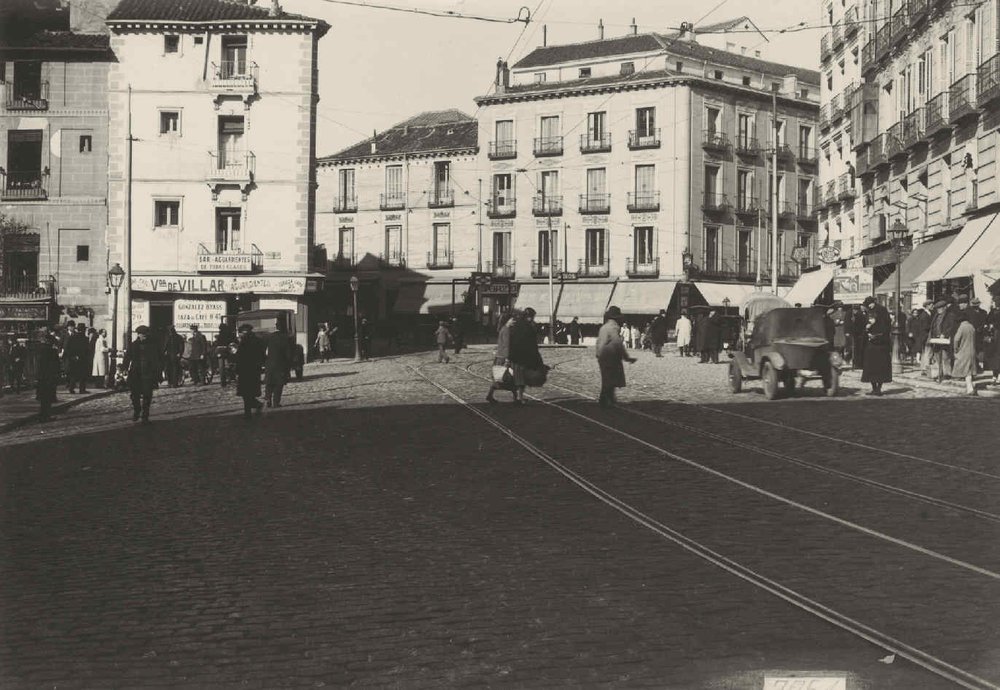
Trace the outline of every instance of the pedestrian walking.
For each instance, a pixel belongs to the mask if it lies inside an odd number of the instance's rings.
[[[57,389],[61,372],[61,365],[58,344],[53,335],[46,333],[42,340],[41,346],[38,351],[36,378],[36,399],[39,403],[39,421],[48,421],[51,416],[51,407],[57,398]]]
[[[883,383],[892,382],[891,337],[891,326],[889,312],[885,307],[877,303],[874,297],[867,297],[863,304],[868,316],[868,325],[866,329],[866,341],[864,349],[863,369],[861,380],[870,384],[872,389],[869,395],[881,396]]]
[[[261,394],[261,370],[265,360],[265,353],[264,346],[254,334],[252,325],[244,324],[239,327],[235,355],[233,355],[237,380],[237,396],[243,399],[244,407],[244,418],[249,419],[252,413],[260,413],[264,405],[258,398]]]
[[[324,324],[319,325],[319,331],[316,340],[315,345],[318,357],[321,362],[325,363],[330,355],[331,348],[330,337]]]
[[[978,395],[974,383],[974,377],[976,373],[976,331],[972,321],[971,309],[961,309],[956,316],[957,325],[953,339],[953,353],[954,359],[952,369],[952,376],[956,379],[964,379],[966,386],[966,394],[973,397]]]
[[[976,351],[976,365],[977,369],[976,373],[982,372],[984,361],[984,340],[983,340],[988,313],[980,307],[981,303],[980,298],[971,298],[968,311],[969,321],[975,329],[976,337],[975,347]]]
[[[656,357],[662,357],[662,349],[667,337],[668,327],[666,315],[666,311],[661,309],[651,324],[650,334],[654,353]]]
[[[165,338],[161,354],[164,368],[163,373],[165,380],[170,387],[178,387],[181,383],[183,373],[181,361],[186,345],[184,337],[177,332],[174,326],[170,324]]]
[[[17,339],[12,343],[8,354],[10,375],[10,384],[15,393],[20,393],[25,384],[25,371],[28,354],[25,339]],[[50,343],[56,352],[55,380],[58,384],[60,366],[58,356],[58,345],[51,334],[46,333],[46,338],[50,338]]]
[[[691,342],[692,326],[690,319],[688,317],[686,309],[682,309],[681,313],[675,326],[678,352],[680,356],[684,357],[688,356]]]
[[[622,317],[621,309],[616,306],[610,306],[605,314],[605,321],[598,333],[595,350],[601,377],[601,388],[599,398],[599,406],[606,408],[615,406],[615,388],[625,388],[626,383],[623,362],[635,363],[636,359],[628,354],[621,337],[619,321]]]
[[[186,365],[193,384],[202,384],[205,380],[205,369],[208,347],[207,339],[200,331],[198,325],[192,324],[190,328],[190,334],[186,342],[182,357]]]
[[[852,369],[863,369],[864,363],[864,353],[867,343],[868,319],[867,315],[860,305],[854,305],[851,311],[850,320],[850,324],[852,340]]]
[[[711,309],[707,317],[702,320],[703,326],[703,334],[701,339],[702,353],[702,358],[700,363],[719,363],[719,352],[721,348],[722,340],[722,321],[721,317],[715,309]]]
[[[922,307],[916,310],[916,315],[910,318],[908,329],[913,340],[913,348],[915,356],[923,369],[928,368],[931,355],[931,347],[928,342],[932,319],[933,301],[929,300],[923,303]]]
[[[438,348],[438,363],[449,363],[450,361],[446,348],[452,337],[445,321],[441,319],[438,328],[435,332],[435,337]]]
[[[984,363],[986,368],[992,371],[994,384],[1000,383],[1000,307],[995,302],[988,314],[984,337],[985,359]]]
[[[361,360],[366,361],[370,359],[372,342],[372,326],[366,317],[362,317],[359,329],[359,334],[360,356]]]
[[[455,355],[459,355],[461,350],[465,348],[465,335],[463,326],[460,319],[457,317],[452,317],[450,325],[450,332],[451,332]]]
[[[128,346],[123,359],[123,366],[127,374],[127,379],[133,411],[133,421],[139,421],[140,417],[145,424],[149,422],[153,389],[159,380],[162,369],[158,350],[149,338],[149,326],[142,325],[135,329],[136,339]]]
[[[510,332],[512,324],[521,316],[519,310],[512,309],[508,315],[503,318],[499,328],[493,364],[491,385],[486,397],[487,402],[493,404],[497,402],[494,395],[497,390],[510,390],[516,402],[516,391],[509,357],[510,347]]]
[[[276,319],[275,331],[269,335],[266,341],[265,372],[265,397],[267,407],[280,407],[284,387],[288,380],[293,358],[292,344],[289,338],[283,319]]]
[[[89,343],[86,333],[86,325],[80,322],[74,332],[68,335],[64,350],[64,356],[67,362],[68,388],[69,393],[87,393],[86,383],[89,376],[92,363]]]
[[[581,330],[578,317],[574,316],[571,321],[568,327],[570,342],[571,345],[579,345],[581,340]]]
[[[827,312],[833,326],[833,340],[832,342],[834,350],[843,357],[847,346],[847,332],[846,323],[847,313],[842,302],[838,300],[833,303]]]
[[[543,385],[547,371],[539,351],[537,333],[535,322],[536,311],[529,306],[523,312],[523,316],[515,321],[510,328],[510,334],[508,358],[511,363],[515,389],[515,404],[524,405],[524,391],[527,385]]]
[[[941,299],[934,303],[935,313],[931,322],[929,337],[932,347],[931,356],[928,360],[928,367],[925,373],[929,373],[936,378],[950,378],[953,359],[951,342],[957,327],[957,315],[959,310],[951,306],[948,301]],[[935,376],[933,365],[937,365],[937,372]]]
[[[97,333],[97,337],[94,346],[92,360],[91,374],[95,381],[97,386],[104,388],[107,374],[108,355],[110,350],[108,342],[107,330],[101,329]]]

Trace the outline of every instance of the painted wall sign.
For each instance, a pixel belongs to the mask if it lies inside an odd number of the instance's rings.
[[[239,294],[252,292],[263,294],[304,294],[306,286],[306,278],[294,276],[241,276],[209,277],[182,275],[155,275],[151,276],[133,276],[131,282],[132,290],[140,292],[208,294]]]
[[[434,219],[447,219],[451,218],[451,211],[436,211],[432,214]]]
[[[135,329],[141,325],[149,326],[149,320],[150,306],[148,301],[144,300],[139,300],[133,299],[131,303],[131,313],[132,327],[133,335]]]
[[[634,223],[655,223],[658,219],[658,214],[654,213],[633,213],[630,220]]]
[[[584,215],[582,218],[582,224],[586,227],[606,227],[610,221],[609,216],[605,215]]]
[[[226,314],[226,302],[215,300],[201,300],[179,299],[174,302],[173,316],[174,324],[178,331],[189,329],[190,325],[197,325],[200,330],[213,332],[217,331],[220,322]]]
[[[199,254],[197,257],[197,271],[202,272],[233,273],[251,273],[253,268],[252,256],[249,254],[230,254]]]
[[[398,213],[393,213],[391,214],[385,214],[384,220],[388,222],[395,221],[399,221],[402,219],[402,215]]]
[[[490,227],[493,229],[512,229],[514,226],[514,219],[492,219],[490,222]]]
[[[338,223],[346,223],[350,224],[354,223],[354,216],[347,215],[349,216],[338,216]]]
[[[0,304],[0,321],[37,321],[41,322],[48,321],[48,305],[44,304],[33,305],[23,304]]]

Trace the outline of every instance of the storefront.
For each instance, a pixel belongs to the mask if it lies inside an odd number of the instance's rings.
[[[22,339],[34,339],[39,329],[52,323],[54,307],[53,300],[22,300],[0,301],[0,335]]]

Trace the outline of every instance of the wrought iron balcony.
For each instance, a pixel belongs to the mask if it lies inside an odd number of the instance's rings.
[[[926,16],[929,8],[929,0],[910,0],[909,5],[910,17],[911,25],[918,23],[922,19]]]
[[[744,135],[738,135],[736,138],[736,151],[739,156],[754,157],[760,156],[761,148],[756,137]]]
[[[800,145],[796,151],[798,160],[800,164],[814,166],[818,164],[818,152],[816,148],[804,145]]]
[[[400,250],[393,250],[388,252],[384,252],[379,255],[379,263],[382,268],[406,268],[406,255]]]
[[[796,203],[789,201],[778,201],[778,216],[784,218],[788,218],[796,216],[797,212]]]
[[[405,208],[406,204],[406,196],[404,192],[399,191],[389,192],[380,194],[380,209],[384,211],[395,210],[401,210]]]
[[[887,134],[879,134],[869,143],[869,165],[873,170],[888,164],[889,160],[886,149]]]
[[[891,31],[891,21],[887,20],[883,24],[877,31],[875,35],[875,61],[881,60],[887,53],[890,47]]]
[[[797,218],[801,221],[811,221],[816,220],[816,216],[817,208],[816,204],[806,198],[800,198],[796,205],[796,212]]]
[[[212,63],[211,70],[210,90],[244,94],[257,92],[259,66],[253,62],[245,61],[224,60],[218,63]]]
[[[563,136],[553,136],[551,137],[539,137],[534,139],[534,156],[539,157],[557,156],[563,154]]]
[[[580,204],[579,209],[580,214],[602,214],[610,212],[610,194],[581,194],[579,201]]]
[[[0,300],[29,300],[54,299],[56,295],[56,285],[54,279],[42,280],[35,274],[24,277],[5,276],[0,283]]]
[[[489,142],[488,158],[491,160],[504,160],[516,158],[517,154],[516,140],[508,140],[506,141],[493,141]]]
[[[907,155],[907,151],[903,141],[903,122],[898,122],[891,126],[886,133],[885,146],[886,155],[890,161]]]
[[[702,210],[709,213],[725,213],[731,210],[732,206],[726,194],[706,192],[703,197]]]
[[[874,172],[870,164],[870,146],[865,146],[856,152],[856,172],[859,177],[863,177]]]
[[[905,38],[909,28],[908,0],[902,0],[898,8],[892,17],[891,24],[891,42],[895,43]]]
[[[956,124],[971,116],[977,115],[977,74],[973,73],[965,76],[957,81],[950,87],[949,114],[949,119],[952,124]]]
[[[837,180],[829,180],[824,187],[824,193],[823,197],[824,201],[827,206],[838,203],[837,188]]]
[[[996,54],[986,61],[979,65],[977,72],[977,103],[979,108],[984,108],[1000,98],[1000,54]]]
[[[760,212],[764,210],[756,197],[750,196],[741,196],[737,195],[735,210],[737,215],[745,217],[756,218]]]
[[[534,197],[532,211],[534,216],[544,217],[551,216],[560,216],[563,212],[562,196],[547,196],[539,194]]]
[[[581,277],[608,277],[610,274],[610,266],[606,256],[604,260],[601,264],[589,263],[584,259],[580,259],[578,265],[578,275]]]
[[[903,144],[908,149],[913,147],[925,141],[926,121],[926,111],[924,107],[918,107],[905,118],[903,122]]]
[[[15,170],[0,172],[0,182],[2,182],[2,200],[7,201],[21,201],[30,200],[35,201],[47,199],[46,181],[50,172],[46,168],[42,170],[19,171]]]
[[[845,36],[843,21],[839,20],[832,26],[832,38],[831,45],[834,50],[843,45],[844,41],[844,34]]]
[[[826,103],[821,106],[819,113],[819,127],[824,131],[830,128],[832,124],[831,109],[830,103]]]
[[[209,152],[209,158],[208,169],[206,173],[206,180],[220,182],[248,183],[253,181],[255,173],[255,156],[254,152],[230,153],[221,151],[217,153]]]
[[[433,187],[427,191],[427,204],[428,208],[446,208],[454,206],[454,189],[443,187]]]
[[[852,177],[849,173],[844,173],[838,179],[838,199],[842,201],[848,201],[856,198],[856,194]]]
[[[626,263],[626,275],[631,278],[655,278],[659,276],[659,257],[645,259],[627,258]]]
[[[5,105],[6,111],[44,111],[49,109],[48,97],[49,93],[49,84],[46,80],[31,84],[21,84],[10,82],[6,84]]]
[[[702,145],[706,150],[711,150],[721,152],[729,150],[730,142],[727,134],[711,129],[703,130]]]
[[[821,60],[824,62],[832,56],[832,37],[830,33],[826,33],[821,38],[820,46]]]
[[[627,195],[627,211],[631,213],[640,212],[660,211],[660,192],[629,192]]]
[[[515,261],[494,261],[485,263],[485,271],[495,277],[508,278],[515,278]]]
[[[629,141],[628,146],[630,150],[638,150],[659,148],[661,144],[660,135],[660,128],[645,131],[629,130]]]
[[[452,254],[449,249],[435,252],[433,251],[427,253],[427,260],[426,267],[429,269],[450,269],[454,267]]]
[[[861,53],[861,63],[862,71],[867,71],[874,64],[876,56],[875,46],[876,46],[875,40],[869,40],[863,45]]]
[[[593,134],[589,133],[581,135],[580,140],[580,147],[581,153],[602,153],[611,151],[611,136],[609,132],[605,132],[598,134]]]
[[[949,91],[944,91],[928,101],[925,107],[925,137],[932,137],[939,132],[950,128],[949,109]]]
[[[511,195],[509,196],[495,196],[487,202],[487,216],[490,218],[512,218],[516,216],[516,199]]]
[[[548,278],[551,272],[553,277],[562,272],[562,262],[558,260],[550,263],[537,260],[532,260],[531,265],[531,278]]]
[[[778,158],[788,160],[795,159],[796,155],[794,151],[789,144],[783,142],[778,144],[776,151]],[[769,147],[772,151],[775,148],[772,142]]]
[[[755,257],[747,256],[741,261],[733,263],[727,260],[719,260],[718,256],[712,257],[708,256],[703,252],[701,256],[697,273],[700,278],[727,280],[738,280],[746,282],[753,282],[756,277],[756,269],[757,263]]]
[[[834,124],[843,118],[844,114],[844,102],[842,93],[838,93],[833,96],[830,102],[831,123]]]
[[[333,211],[336,213],[353,213],[358,211],[358,204],[356,195],[352,194],[350,195],[335,197],[333,201]]]
[[[844,29],[846,37],[850,37],[859,31],[860,25],[857,6],[852,6],[846,10],[844,18]]]

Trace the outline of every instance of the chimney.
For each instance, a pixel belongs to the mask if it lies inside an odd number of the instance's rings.
[[[496,65],[495,80],[495,86],[499,87],[501,84],[501,77],[503,66],[503,59],[498,57]]]
[[[604,30],[603,19],[599,19],[598,30],[599,37],[598,35],[599,40],[603,40],[604,38]]]
[[[633,16],[632,21],[632,22],[630,26],[630,30],[632,35],[637,35],[637,29],[638,29],[635,18]]]
[[[376,138],[377,140],[377,130],[373,130],[373,137],[371,143],[370,150],[371,154],[375,154],[377,151]]]
[[[543,25],[543,47],[547,47],[547,25]]]
[[[694,42],[695,40],[694,28],[692,23],[688,22],[682,22],[680,25],[679,40],[690,42]]]
[[[278,17],[283,14],[282,9],[279,3],[279,0],[273,0],[269,12],[269,16],[274,17]]]
[[[502,67],[502,85],[506,90],[510,85],[510,70],[507,62],[504,60]]]

